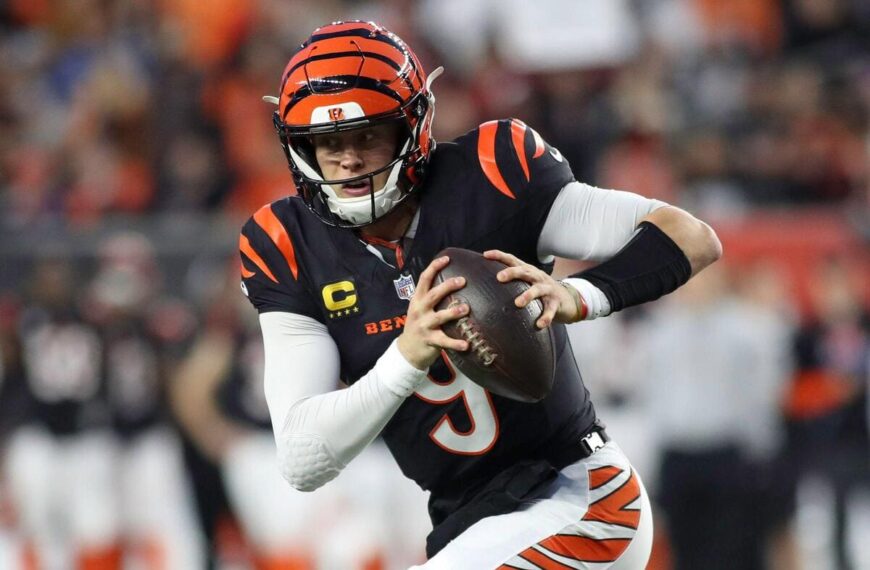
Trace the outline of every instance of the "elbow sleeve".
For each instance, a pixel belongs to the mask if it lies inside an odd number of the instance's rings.
[[[334,457],[325,441],[316,435],[297,434],[283,437],[278,444],[278,461],[281,473],[284,478],[294,489],[305,492],[310,492],[315,490],[332,480],[339,474],[343,467]]]

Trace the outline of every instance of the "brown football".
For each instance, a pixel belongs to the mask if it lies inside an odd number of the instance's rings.
[[[495,275],[506,267],[503,263],[488,259],[476,252],[459,248],[447,248],[436,256],[449,255],[450,263],[435,277],[435,285],[455,276],[466,277],[466,285],[443,299],[438,308],[443,309],[453,303],[467,303],[470,309],[467,316],[446,324],[442,328],[449,337],[468,340],[470,347],[467,352],[447,351],[450,361],[471,380],[495,394],[523,402],[536,402],[547,396],[553,385],[555,365],[555,352],[552,328],[538,329],[535,323],[544,309],[539,299],[522,308],[515,307],[515,298],[529,287],[529,283],[517,280],[501,284]]]

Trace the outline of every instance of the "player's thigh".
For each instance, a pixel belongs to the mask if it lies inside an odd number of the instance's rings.
[[[95,431],[78,434],[65,440],[63,450],[65,481],[65,504],[67,509],[72,537],[77,543],[87,547],[101,547],[112,544],[117,541],[121,526],[117,478],[118,444],[110,432]]]
[[[180,445],[176,437],[168,429],[154,428],[139,434],[124,445],[123,451],[120,455],[119,472],[125,523],[125,528],[134,533],[151,533],[170,524],[175,518],[177,512],[190,506],[184,499],[186,490]]]
[[[45,532],[50,524],[57,501],[56,487],[62,484],[58,467],[56,443],[54,437],[45,431],[35,427],[23,427],[15,432],[10,439],[5,458],[5,466],[11,500],[25,530],[28,534]]]
[[[201,568],[203,540],[196,525],[192,496],[185,476],[180,444],[177,436],[167,428],[157,427],[142,433],[126,445],[121,458],[120,469],[124,526],[128,539],[162,553],[167,568]]]
[[[593,456],[563,469],[545,497],[520,511],[481,520],[464,532],[422,567],[428,570],[452,569],[517,568],[529,569],[554,567],[632,570],[644,568],[651,548],[652,536],[652,519],[649,501],[641,480],[617,446],[612,442]]]

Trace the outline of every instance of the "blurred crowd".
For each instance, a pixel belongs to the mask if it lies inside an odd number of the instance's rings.
[[[451,138],[493,117],[517,116],[534,126],[570,160],[577,178],[604,187],[627,188],[683,204],[735,213],[752,204],[802,203],[851,204],[866,210],[868,95],[866,38],[870,8],[859,0],[708,0],[588,1],[552,0],[531,4],[517,0],[374,0],[223,0],[205,3],[189,0],[11,0],[0,6],[0,134],[0,212],[5,223],[21,227],[42,220],[76,225],[91,224],[108,214],[220,210],[238,218],[288,191],[285,161],[276,148],[269,107],[260,97],[277,91],[280,73],[294,48],[318,25],[338,19],[365,18],[381,21],[413,45],[429,70],[443,64],[448,71],[435,89],[440,101],[435,138]]]
[[[425,496],[403,479],[382,448],[375,446],[335,482],[314,495],[294,494],[271,467],[275,453],[262,394],[262,352],[255,314],[240,293],[233,249],[241,221],[263,204],[294,191],[263,97],[275,93],[288,56],[314,27],[339,19],[375,19],[412,44],[427,68],[446,66],[434,89],[438,99],[435,139],[448,140],[492,118],[516,116],[534,127],[568,159],[578,179],[598,186],[631,190],[685,207],[713,224],[724,238],[726,259],[665,301],[571,329],[577,358],[603,419],[643,475],[658,507],[653,569],[870,569],[870,552],[859,536],[870,534],[870,384],[868,128],[870,6],[857,0],[239,0],[7,0],[0,13],[0,568],[119,568],[289,568],[403,568],[420,561],[427,527]]]

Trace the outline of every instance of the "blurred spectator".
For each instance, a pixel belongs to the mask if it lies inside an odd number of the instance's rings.
[[[831,488],[833,496],[834,530],[830,541],[837,567],[848,570],[855,567],[855,557],[847,541],[850,499],[857,490],[870,484],[870,456],[865,452],[870,446],[866,418],[868,366],[870,362],[870,322],[866,309],[861,306],[859,292],[866,289],[866,275],[851,272],[848,260],[835,259],[821,265],[817,271],[814,292],[814,315],[798,332],[796,346],[798,368],[789,391],[788,405],[789,423],[789,444],[792,469],[799,484],[812,476],[819,477]]]
[[[442,96],[465,99],[462,122],[444,116],[442,139],[485,116],[519,115],[556,144],[585,182],[663,194],[684,192],[673,180],[691,154],[672,152],[673,144],[697,139],[722,141],[716,188],[750,203],[840,202],[854,198],[867,186],[867,164],[864,146],[868,125],[860,35],[866,30],[867,12],[856,0],[725,1],[721,0],[658,0],[640,5],[624,2],[568,3],[552,0],[536,5],[495,6],[491,1],[403,3],[383,0],[362,3],[259,0],[221,0],[220,6],[183,0],[155,3],[82,1],[57,4],[14,2],[4,9],[4,32],[0,40],[0,133],[0,194],[6,223],[23,223],[59,213],[63,222],[89,225],[105,215],[164,210],[244,210],[286,192],[281,154],[273,137],[269,108],[258,97],[275,92],[273,80],[261,71],[285,59],[311,26],[341,17],[381,18],[422,47],[427,66],[447,65]]]
[[[774,460],[781,446],[778,398],[791,372],[789,350],[792,327],[779,294],[761,295],[751,289],[752,297],[737,297],[728,294],[728,279],[721,268],[711,268],[699,274],[679,293],[658,306],[643,337],[644,362],[657,438],[662,448],[657,500],[665,513],[676,569],[765,569],[766,549],[774,531],[788,521],[791,511],[779,492]],[[758,271],[759,276],[767,274],[766,285],[774,284],[767,269]]]
[[[283,67],[286,51],[273,38],[255,33],[238,53],[239,64],[233,73],[218,77],[204,86],[204,102],[209,118],[220,128],[226,164],[235,181],[224,201],[226,208],[240,216],[282,196],[294,193],[291,182],[288,187],[286,162],[281,152],[275,152],[278,139],[270,119],[275,107],[261,100],[264,95],[274,95],[279,86],[275,85],[271,71]]]

